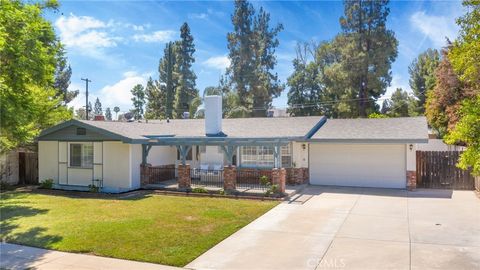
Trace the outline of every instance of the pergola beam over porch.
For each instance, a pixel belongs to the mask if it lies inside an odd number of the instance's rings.
[[[280,147],[283,145],[287,145],[293,140],[290,138],[239,138],[217,137],[184,138],[172,137],[158,137],[150,136],[147,142],[142,142],[142,163],[146,165],[149,152],[152,146],[175,146],[179,151],[183,165],[185,165],[187,155],[192,146],[196,145],[203,146],[220,146],[227,158],[228,165],[231,165],[233,156],[237,148],[241,146],[270,146],[274,148],[275,166],[279,165]]]

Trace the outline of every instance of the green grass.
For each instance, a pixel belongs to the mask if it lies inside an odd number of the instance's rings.
[[[65,251],[87,253],[104,256],[178,266],[184,266],[216,244],[270,209],[278,203],[270,201],[260,201],[153,195],[148,194],[135,198],[126,198],[110,195],[94,195],[53,191],[15,192],[17,191],[2,193],[0,203],[0,236],[8,242]]]

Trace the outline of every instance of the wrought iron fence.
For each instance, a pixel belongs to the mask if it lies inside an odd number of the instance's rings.
[[[210,187],[223,188],[224,183],[223,182],[223,170],[207,170],[194,168],[190,170],[191,181],[191,185],[194,187]]]
[[[156,166],[150,167],[150,182],[153,183],[157,183],[176,179],[176,169],[174,165],[170,165],[172,166]]]
[[[247,189],[266,190],[270,187],[267,185],[272,183],[272,175],[271,170],[253,169],[238,169],[236,176],[236,185],[237,189]]]

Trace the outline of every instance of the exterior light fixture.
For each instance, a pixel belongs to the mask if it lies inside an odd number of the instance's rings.
[[[302,149],[305,150],[306,148],[306,144],[302,144]]]
[[[413,149],[413,144],[410,144],[409,147],[410,151],[414,150]]]

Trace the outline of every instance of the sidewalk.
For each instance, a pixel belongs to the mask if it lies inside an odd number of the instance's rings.
[[[37,269],[87,269],[91,270],[103,269],[134,270],[138,269],[157,270],[174,270],[179,268],[157,264],[147,263],[118,259],[102,257],[91,255],[79,254],[48,250],[7,243],[0,243],[0,269],[28,269],[32,268]]]

